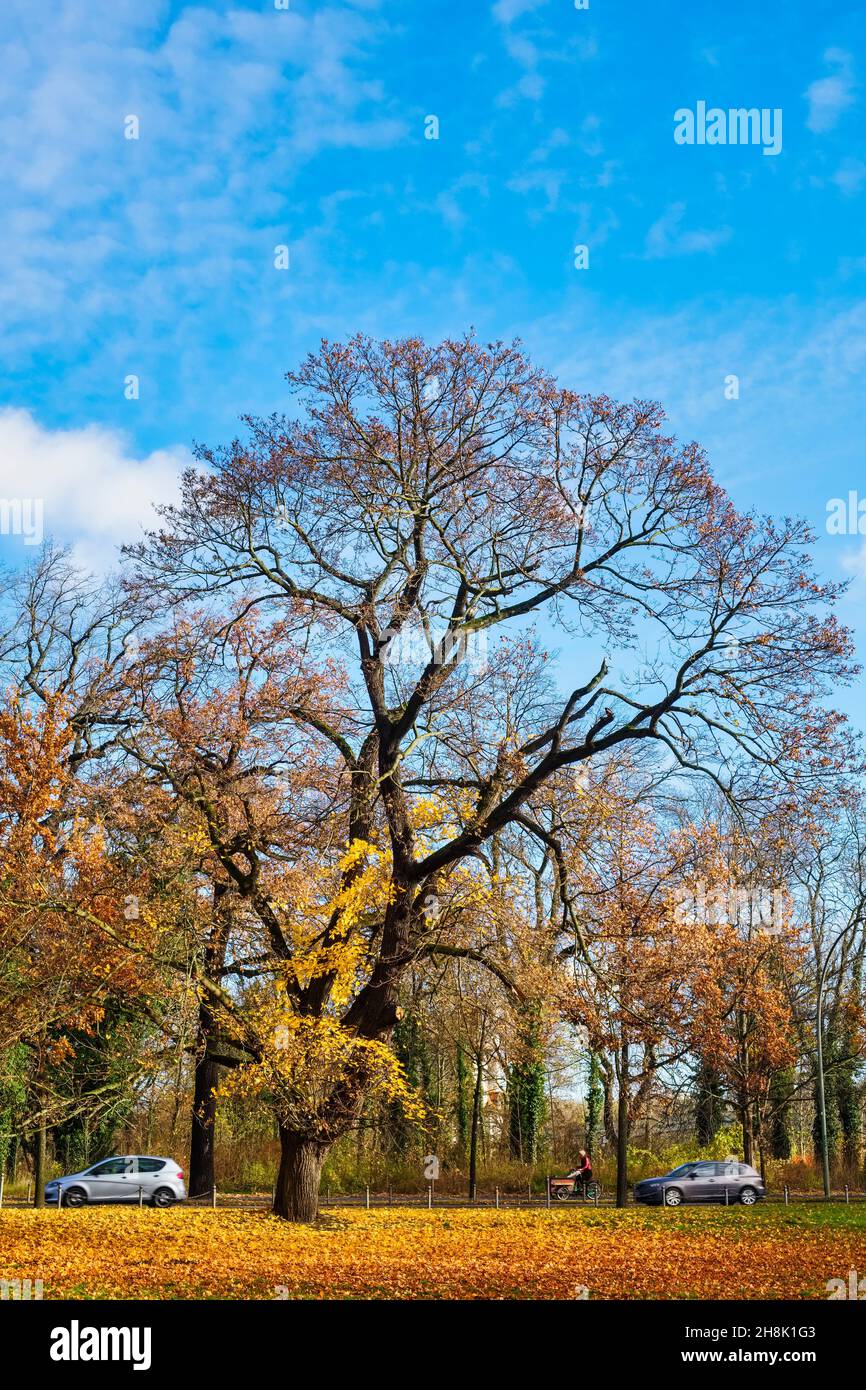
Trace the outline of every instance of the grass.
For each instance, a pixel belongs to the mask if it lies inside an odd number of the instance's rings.
[[[807,1208],[585,1209],[518,1211],[389,1209],[324,1215],[315,1227],[292,1227],[263,1212],[97,1208],[66,1212],[4,1209],[0,1214],[0,1279],[42,1279],[45,1298],[273,1299],[278,1298],[603,1298],[828,1298],[828,1279],[847,1279],[851,1269],[866,1275],[866,1208],[821,1205]]]

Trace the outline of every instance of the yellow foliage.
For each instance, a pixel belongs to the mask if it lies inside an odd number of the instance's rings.
[[[361,1092],[400,1106],[408,1118],[420,1122],[425,1118],[425,1109],[407,1080],[402,1067],[385,1043],[356,1037],[333,1017],[304,1017],[287,1009],[284,1003],[274,1001],[254,1006],[249,1021],[259,1036],[268,1039],[260,1061],[231,1069],[216,1092],[220,1097],[269,1095],[276,1114],[285,1123],[303,1129],[305,1133],[327,1139],[334,1136],[328,1126],[338,1126],[345,1116],[350,1115]]]

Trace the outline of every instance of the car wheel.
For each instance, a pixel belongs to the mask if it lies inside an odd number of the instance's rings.
[[[164,1208],[170,1207],[176,1200],[175,1194],[171,1189],[164,1187],[160,1187],[154,1192],[150,1203],[155,1207]]]
[[[740,1203],[744,1205],[753,1205],[757,1200],[757,1192],[752,1186],[746,1186],[741,1191],[739,1197]]]
[[[677,1207],[682,1204],[683,1198],[681,1190],[675,1187],[670,1187],[665,1189],[664,1194],[664,1205],[672,1207]]]
[[[61,1190],[59,1196],[59,1205],[76,1208],[86,1205],[87,1201],[87,1194],[85,1190],[79,1187],[73,1187],[65,1191]]]

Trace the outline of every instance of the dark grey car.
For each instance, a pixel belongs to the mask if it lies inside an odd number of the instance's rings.
[[[765,1186],[758,1172],[752,1167],[735,1160],[718,1161],[695,1161],[681,1165],[665,1175],[644,1180],[635,1185],[634,1198],[637,1203],[678,1206],[684,1203],[724,1202],[751,1205],[765,1197]]]

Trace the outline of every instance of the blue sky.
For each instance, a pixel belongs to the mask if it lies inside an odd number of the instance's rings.
[[[860,5],[709,6],[593,0],[581,11],[569,0],[427,0],[333,0],[194,5],[139,0],[7,0],[0,15],[5,80],[0,98],[0,496],[44,496],[46,527],[97,565],[146,520],[147,502],[168,496],[192,438],[218,442],[234,431],[239,412],[277,410],[287,403],[282,374],[323,335],[420,333],[433,339],[474,325],[482,336],[521,336],[534,356],[575,388],[662,400],[679,435],[699,438],[738,504],[810,517],[825,573],[854,580],[843,616],[860,628],[866,589],[865,538],[825,534],[826,501],[866,487],[863,411],[866,403],[866,14]],[[673,141],[675,110],[697,105],[781,109],[782,152],[769,157],[757,145],[681,146]],[[6,561],[21,562],[23,539],[2,536]],[[275,246],[289,246],[290,269],[274,268]],[[576,244],[589,247],[589,268],[574,268]],[[724,398],[728,375],[739,377],[739,400]],[[439,139],[424,139],[427,116],[439,118]],[[124,398],[127,376],[139,377],[139,399]],[[138,117],[138,139],[125,139],[128,116]]]

